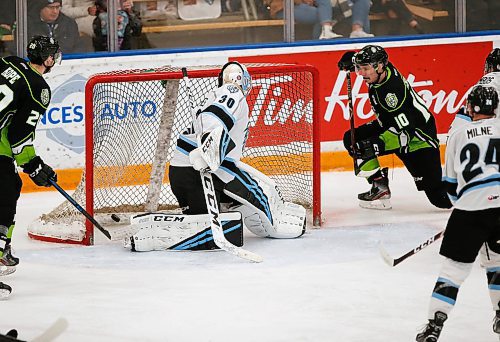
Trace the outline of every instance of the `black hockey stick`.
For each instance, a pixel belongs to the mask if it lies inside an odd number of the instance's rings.
[[[79,204],[63,189],[59,186],[55,180],[51,179],[49,179],[49,181],[68,201],[81,213],[97,228],[109,239],[111,240],[111,236],[108,230],[107,230],[103,227]]]
[[[352,155],[353,160],[355,173],[358,174],[359,172],[359,167],[357,163],[356,157],[357,153],[355,143],[356,143],[355,136],[355,129],[354,114],[352,94],[351,72],[346,70],[347,86],[348,101],[349,109],[350,135],[352,149],[353,157]]]
[[[202,182],[205,200],[208,211],[210,215],[210,222],[214,243],[221,249],[229,253],[244,259],[255,262],[261,262],[264,260],[261,256],[234,245],[225,237],[220,219],[220,212],[211,173],[206,170],[200,170],[200,175]],[[196,126],[196,115],[194,111],[194,105],[191,93],[191,83],[187,73],[187,69],[182,67],[183,79],[186,85],[188,96],[193,118],[193,126]],[[200,134],[201,128],[195,129],[196,134]],[[198,138],[198,143],[201,147],[201,139]]]
[[[444,230],[439,232],[414,248],[400,257],[396,258],[392,258],[380,242],[379,246],[379,251],[383,259],[389,266],[393,267],[399,264],[410,257],[416,254],[429,245],[436,241],[443,236]]]

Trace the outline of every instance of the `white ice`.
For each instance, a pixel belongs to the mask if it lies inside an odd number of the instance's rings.
[[[418,330],[426,323],[429,298],[440,268],[441,258],[438,254],[439,241],[392,269],[384,264],[378,253],[377,244],[381,240],[392,255],[400,256],[444,227],[451,211],[437,209],[428,204],[424,194],[417,191],[406,169],[396,169],[390,173],[393,209],[387,212],[358,208],[356,194],[369,188],[367,183],[348,172],[325,173],[322,177],[324,223],[322,229],[310,229],[304,237],[296,240],[265,240],[245,233],[245,248],[262,255],[265,261],[260,264],[249,263],[223,252],[155,252],[135,254],[115,244],[104,244],[88,247],[53,244],[29,240],[24,227],[37,216],[55,207],[62,199],[58,193],[21,194],[13,243],[16,253],[22,259],[17,272],[1,280],[13,286],[14,291],[9,299],[1,302],[0,332],[16,328],[21,339],[31,340],[59,317],[65,317],[69,322],[69,328],[57,341],[147,341],[280,342],[309,341],[316,342],[413,341]],[[471,274],[461,288],[455,309],[446,323],[440,342],[490,342],[498,341],[491,328],[493,312],[488,294],[486,276],[477,262]]]

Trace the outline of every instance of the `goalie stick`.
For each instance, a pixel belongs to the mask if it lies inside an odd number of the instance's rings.
[[[109,239],[111,240],[111,236],[108,230],[107,230],[103,227],[79,204],[63,189],[57,184],[57,182],[52,179],[49,179],[49,181],[68,201],[81,213],[97,228]]]
[[[383,259],[388,265],[392,267],[396,266],[405,260],[421,251],[423,249],[431,244],[436,241],[443,236],[444,230],[439,232],[414,248],[398,258],[394,258],[390,256],[390,255],[384,247],[382,243],[379,243],[379,250],[380,254]]]
[[[208,170],[200,170],[200,175],[203,187],[205,200],[209,214],[211,215],[210,224],[214,242],[219,248],[229,253],[244,259],[255,262],[261,262],[264,260],[261,256],[234,245],[227,240],[224,234],[220,220],[220,213],[212,177]],[[196,125],[196,115],[194,111],[194,104],[191,93],[191,85],[190,80],[188,77],[187,70],[184,66],[182,69],[183,79],[186,85],[190,105],[193,117],[193,125]],[[198,137],[198,145],[201,145],[201,140],[199,136],[200,130],[196,130]]]

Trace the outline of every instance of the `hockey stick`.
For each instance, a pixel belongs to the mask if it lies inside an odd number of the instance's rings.
[[[207,208],[211,217],[210,221],[213,238],[216,245],[220,248],[234,255],[247,260],[255,262],[261,262],[264,260],[261,256],[234,245],[227,240],[224,234],[222,226],[219,217],[220,213],[212,177],[209,171],[203,170],[200,171]]]
[[[221,249],[229,253],[244,259],[255,262],[262,262],[263,258],[256,254],[234,245],[227,240],[224,234],[221,222],[219,217],[220,213],[212,177],[209,171],[205,170],[200,170],[200,175],[202,182],[207,209],[211,217],[210,222],[214,243]],[[186,68],[182,68],[183,78],[187,89],[189,102],[193,117],[193,125],[196,125],[196,117],[194,111],[194,104],[191,92],[191,83],[188,77]],[[194,130],[199,134],[201,130],[199,128]],[[198,144],[201,145],[201,140],[198,136]]]
[[[47,329],[40,335],[31,340],[31,342],[47,342],[55,340],[58,336],[59,336],[67,329],[68,325],[68,321],[64,318],[60,318],[55,322]]]
[[[81,213],[97,228],[109,239],[111,240],[111,236],[108,230],[107,230],[103,227],[80,205],[63,189],[57,184],[57,182],[52,179],[49,179],[49,181],[68,201]]]
[[[357,153],[355,143],[356,143],[355,138],[355,130],[354,113],[352,95],[352,91],[351,72],[347,70],[346,74],[347,80],[347,89],[348,97],[349,113],[350,131],[351,147],[352,145],[353,157],[352,155],[353,160],[355,173],[358,174],[359,172],[359,167],[357,163],[356,157]]]
[[[399,264],[410,257],[416,254],[429,245],[436,241],[443,236],[444,230],[439,232],[422,243],[414,248],[414,249],[406,253],[400,257],[396,258],[391,257],[387,251],[383,246],[382,243],[379,243],[379,251],[383,259],[389,266],[393,267]]]

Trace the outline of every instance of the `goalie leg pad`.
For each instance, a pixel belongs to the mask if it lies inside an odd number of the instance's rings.
[[[277,208],[273,215],[273,224],[270,223],[267,217],[253,207],[247,204],[243,204],[230,208],[241,213],[245,227],[257,236],[282,239],[296,238],[301,236],[305,233],[306,227],[306,209],[299,205],[289,202],[285,202]]]
[[[139,231],[125,240],[125,247],[129,248],[133,251],[174,250],[210,250],[218,248],[213,241],[213,238],[210,226],[210,216],[206,214],[198,215],[182,215],[158,213],[150,213],[140,215],[132,216],[131,223]],[[241,214],[236,212],[229,212],[220,214],[221,220],[225,236],[231,243],[239,247],[243,246],[243,236]]]
[[[295,238],[301,236],[305,230],[306,210],[302,206],[287,202],[284,202],[278,188],[273,180],[246,164],[238,161],[237,168],[234,172],[236,176],[234,180],[228,183],[224,189],[224,193],[241,204],[234,207],[232,209],[240,212],[246,227],[253,233],[261,237],[284,238]]]
[[[289,238],[296,238],[302,236],[306,230],[306,209],[300,205],[289,202],[285,202],[284,204],[279,206],[276,212],[273,213],[275,222],[274,226],[274,230],[269,237],[274,238],[288,239]]]

